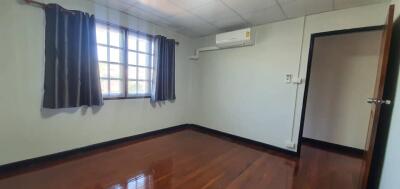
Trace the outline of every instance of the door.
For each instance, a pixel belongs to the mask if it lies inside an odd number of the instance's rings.
[[[378,67],[373,97],[366,101],[371,104],[371,111],[369,125],[369,130],[366,143],[366,149],[364,165],[363,167],[364,171],[363,176],[361,182],[362,189],[366,189],[367,187],[373,154],[373,152],[378,125],[381,107],[383,105],[388,105],[392,102],[382,99],[383,95],[385,78],[386,78],[387,67],[388,63],[390,47],[393,25],[394,5],[390,5],[387,17],[386,22],[383,29],[380,50]]]

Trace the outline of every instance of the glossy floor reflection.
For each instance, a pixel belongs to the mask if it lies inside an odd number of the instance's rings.
[[[252,189],[352,189],[357,188],[362,160],[358,158],[320,149],[307,145],[303,146],[300,159],[295,158],[272,151],[262,151],[210,135],[191,130],[184,130],[178,132],[148,139],[138,142],[134,142],[116,146],[87,154],[80,157],[75,157],[23,171],[0,175],[0,189],[11,189],[72,189],[203,189],[207,188]]]

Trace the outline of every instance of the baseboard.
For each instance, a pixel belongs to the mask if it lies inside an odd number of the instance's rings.
[[[112,147],[112,146],[129,142],[139,141],[143,139],[148,139],[148,138],[175,132],[186,129],[190,129],[209,134],[248,146],[248,147],[255,148],[261,150],[268,151],[269,153],[282,154],[288,155],[292,157],[299,155],[295,152],[294,152],[267,144],[249,139],[227,133],[205,127],[199,125],[191,124],[185,124],[158,130],[136,135],[113,140],[95,144],[83,147],[47,155],[34,158],[11,163],[0,166],[0,174],[11,172],[17,172],[23,168],[24,170],[28,168],[34,169],[38,165],[42,165],[46,163],[56,162],[58,160],[64,160],[70,158],[74,158],[86,155],[91,152],[95,152],[97,150],[106,150],[107,147]]]
[[[302,140],[302,142],[304,142],[320,148],[330,150],[334,150],[334,151],[343,153],[356,156],[361,156],[363,155],[365,151],[360,149],[355,148],[341,145],[327,142],[319,140],[308,138],[303,137]]]
[[[243,144],[252,148],[257,148],[257,149],[266,151],[271,152],[276,152],[284,154],[291,156],[296,156],[300,155],[296,152],[281,148],[264,143],[256,141],[246,138],[224,132],[198,125],[194,124],[188,124],[188,127],[197,131],[209,134],[220,137],[224,137],[229,140],[234,142],[238,142],[241,144]]]
[[[3,173],[17,170],[23,168],[27,168],[50,161],[54,161],[70,157],[89,152],[97,150],[126,142],[135,141],[148,138],[156,136],[170,133],[185,129],[189,126],[186,124],[182,124],[184,125],[180,125],[166,128],[132,136],[122,138],[104,142],[91,145],[61,152],[29,159],[11,163],[0,166],[0,173]]]

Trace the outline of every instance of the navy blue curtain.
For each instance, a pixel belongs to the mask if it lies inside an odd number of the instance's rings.
[[[61,108],[102,105],[103,101],[101,90],[97,58],[97,54],[95,20],[94,16],[83,12],[67,10],[55,4],[49,4],[45,9],[46,19],[45,40],[45,73],[44,88],[43,107],[56,109]]]
[[[154,61],[153,82],[151,94],[151,101],[156,102],[170,100],[176,100],[175,89],[175,40],[171,39],[168,39],[165,37],[158,35],[154,37],[154,52],[155,54]]]

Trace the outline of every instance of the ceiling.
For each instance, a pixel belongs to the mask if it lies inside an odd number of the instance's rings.
[[[384,2],[387,0],[90,0],[97,3],[126,13],[150,22],[167,28],[190,37],[199,37],[211,34],[252,26],[264,24],[296,17],[334,10]]]

